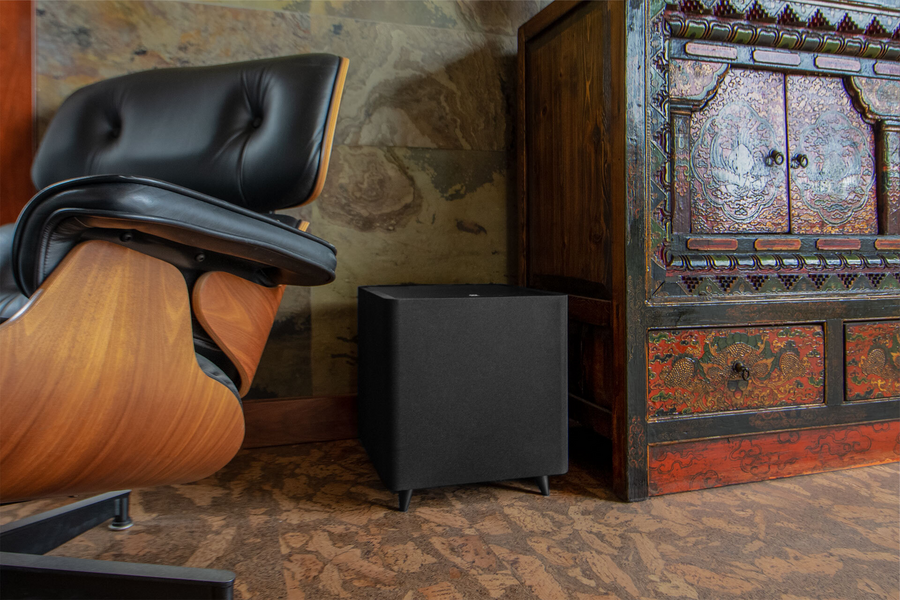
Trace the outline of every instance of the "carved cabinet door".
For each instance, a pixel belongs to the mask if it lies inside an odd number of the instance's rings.
[[[851,102],[841,79],[835,77],[788,75],[786,81],[789,168],[790,176],[790,212],[791,232],[798,234],[877,234],[874,133],[872,127],[864,121]]]
[[[784,89],[785,76],[781,73],[733,68],[726,74],[714,96],[703,109],[693,114],[691,121],[691,231],[698,233],[729,233],[740,232],[773,233],[790,231],[788,202]]]

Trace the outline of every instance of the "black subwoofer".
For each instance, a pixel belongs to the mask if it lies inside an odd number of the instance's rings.
[[[359,287],[359,436],[387,488],[400,494],[400,510],[407,510],[412,489],[479,482],[536,477],[543,493],[549,493],[547,476],[566,473],[568,467],[567,428],[567,355],[566,350],[567,296],[505,285],[420,285]]]

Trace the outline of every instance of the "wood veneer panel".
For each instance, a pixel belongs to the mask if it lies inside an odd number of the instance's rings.
[[[900,461],[900,421],[893,420],[871,423],[730,437],[651,446],[649,461],[649,494],[656,495],[715,487],[734,484]]]
[[[15,221],[20,211],[35,192],[29,174],[34,151],[33,22],[33,2],[29,0],[5,0],[0,3],[0,103],[0,225]]]
[[[181,273],[171,264],[104,241],[88,241],[74,248],[36,293],[24,311],[0,325],[0,496],[4,502],[54,495],[84,493],[194,481],[209,475],[224,466],[238,450],[244,433],[241,405],[233,392],[201,371],[194,352],[188,291]]]
[[[198,279],[193,289],[193,306],[198,320],[206,331],[234,364],[240,376],[239,392],[243,397],[249,391],[284,292],[284,285],[271,288],[262,286],[225,272],[207,272]]]
[[[309,204],[319,196],[323,190],[329,166],[338,114],[349,65],[349,59],[340,56],[340,62],[329,108],[320,156],[319,167],[315,184],[313,190],[301,205]]]

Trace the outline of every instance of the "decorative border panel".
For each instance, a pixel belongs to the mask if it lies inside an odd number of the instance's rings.
[[[670,116],[670,110],[678,111],[669,104],[670,71],[667,40],[669,27],[664,18],[666,6],[666,0],[650,0],[649,21],[646,29],[647,93],[649,100],[646,105],[647,150],[647,161],[650,175],[647,188],[648,202],[646,209],[648,228],[646,239],[649,254],[648,286],[652,285],[656,292],[661,281],[666,280],[667,258],[670,253],[672,234],[672,219],[676,209],[672,192],[672,182],[677,175],[670,173],[670,153],[674,152]],[[689,146],[680,147],[684,172],[689,168]],[[687,134],[689,112],[683,111],[681,125]],[[685,202],[689,203],[688,187],[680,192]],[[683,185],[690,185],[682,175]],[[681,213],[689,215],[689,210]]]
[[[865,269],[853,270],[833,270],[829,272],[823,268],[801,271],[773,266],[756,268],[750,273],[741,270],[724,268],[719,272],[694,273],[687,271],[682,274],[674,273],[657,291],[656,296],[679,296],[712,297],[775,294],[808,294],[822,291],[831,293],[900,291],[900,271],[889,272]],[[712,257],[727,264],[733,257]]]
[[[808,21],[783,19],[776,26],[765,21],[775,20],[767,15],[757,15],[755,19],[750,9],[746,14],[738,13],[726,20],[694,13],[683,7],[689,3],[682,2],[681,14],[669,13],[666,20],[674,37],[681,38],[716,41],[755,46],[879,59],[896,60],[900,57],[900,43],[890,37],[878,17],[871,17],[864,33],[848,12],[844,12],[839,23],[830,24],[820,8],[813,13]],[[789,5],[780,13],[784,16],[793,12]],[[890,27],[896,20],[881,17]],[[722,0],[717,6],[728,4],[728,0]],[[833,20],[841,12],[832,12]]]
[[[650,446],[649,457],[649,495],[653,496],[670,493],[704,489],[739,483],[759,481],[846,468],[888,463],[900,461],[900,420],[873,423],[729,437]]]

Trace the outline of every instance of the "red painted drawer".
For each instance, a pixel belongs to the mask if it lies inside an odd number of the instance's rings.
[[[900,321],[882,321],[878,322],[850,323],[845,324],[845,400],[850,401],[864,401],[900,397]]]
[[[824,403],[824,334],[822,325],[792,325],[788,326],[650,331],[648,350],[649,379],[648,418]]]
[[[745,435],[650,446],[648,472],[649,496],[709,488],[738,483],[766,480],[854,467],[896,462],[900,459],[900,421],[890,421],[799,430]]]

